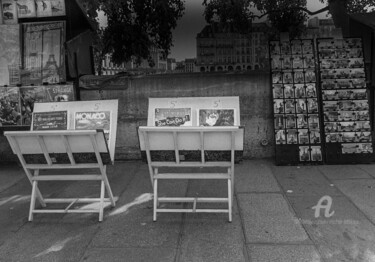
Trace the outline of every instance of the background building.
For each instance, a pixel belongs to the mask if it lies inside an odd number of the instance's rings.
[[[196,39],[197,47],[197,61],[196,65],[199,72],[216,71],[230,71],[234,70],[238,71],[260,69],[264,69],[268,67],[268,37],[267,32],[269,28],[266,23],[253,23],[251,33],[245,34],[237,33],[231,25],[222,26],[215,22],[214,24],[205,26],[202,31],[198,34]]]
[[[126,63],[122,63],[121,65],[117,65],[111,62],[111,55],[109,54],[106,55],[102,62],[102,75],[114,75],[121,72],[133,71],[143,73],[163,73],[167,72],[167,59],[163,58],[161,50],[154,47],[150,49],[151,55],[154,65],[150,66],[148,60],[142,60],[140,64],[136,64],[135,59]]]

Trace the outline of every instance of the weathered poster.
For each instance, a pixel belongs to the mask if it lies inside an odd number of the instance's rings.
[[[53,111],[51,112],[41,112],[33,113],[32,130],[67,130],[67,123],[68,125],[67,116],[67,111]]]
[[[36,17],[36,12],[35,3],[34,1],[26,0],[17,0],[16,2],[17,8],[18,18],[25,18]]]
[[[22,71],[21,78],[22,84],[26,85],[47,83],[52,84],[63,82],[65,82],[65,68],[63,46],[65,39],[65,24],[62,20],[57,22],[35,23],[29,23],[23,24],[23,28],[24,44],[23,49],[24,53],[23,60],[24,70]]]
[[[2,20],[4,24],[17,24],[18,20],[17,16],[17,12],[16,1],[12,0],[2,0],[1,3],[1,9],[0,7],[2,14]]]
[[[74,90],[73,85],[57,85],[55,86],[45,86],[46,94],[46,98],[47,102],[59,102],[74,101]]]
[[[20,103],[19,98],[19,88],[17,87],[0,87],[0,126],[20,125],[21,123]]]
[[[63,16],[66,14],[65,9],[65,1],[63,0],[37,0],[35,1],[36,5],[36,11],[37,17],[44,17],[59,16]]]
[[[37,0],[35,1],[36,5],[36,13],[37,17],[47,17],[52,16],[52,10],[51,1],[45,0]]]
[[[32,86],[30,87],[20,87],[20,97],[21,107],[22,121],[22,125],[31,125],[32,120],[32,116],[34,105],[34,103],[39,102],[47,102],[45,88],[44,86]]]
[[[155,108],[155,126],[192,126],[191,108]]]
[[[235,122],[235,109],[218,109],[220,110],[214,109],[200,109],[199,108],[198,113],[199,126],[234,126],[238,123]]]
[[[15,85],[19,83],[20,50],[19,31],[19,25],[0,25],[0,86],[8,85]]]

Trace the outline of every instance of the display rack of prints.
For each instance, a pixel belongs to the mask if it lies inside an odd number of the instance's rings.
[[[320,123],[318,100],[316,81],[316,71],[314,49],[313,41],[308,39],[303,40],[281,41],[270,41],[269,45],[272,81],[276,152],[276,164],[322,163],[322,153]]]
[[[373,154],[372,128],[369,111],[370,107],[366,85],[366,79],[362,41],[360,38],[345,38],[343,39],[317,39],[317,43],[320,72],[324,131],[324,138],[326,157],[327,163],[353,163],[368,162],[372,160]]]

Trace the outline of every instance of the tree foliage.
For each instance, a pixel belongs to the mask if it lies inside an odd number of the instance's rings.
[[[162,56],[166,58],[172,46],[172,30],[177,26],[177,22],[182,16],[184,12],[184,0],[83,0],[88,11],[88,16],[94,19],[97,19],[97,11],[103,11],[107,19],[107,25],[102,32],[98,31],[98,37],[100,37],[101,48],[112,54],[112,62],[119,64],[130,61],[134,58],[139,62],[144,59],[148,60],[152,65],[151,49],[156,48],[162,50]]]
[[[326,7],[316,11],[307,10],[307,0],[202,0],[205,7],[205,17],[207,22],[212,23],[216,17],[216,21],[223,23],[234,23],[239,24],[242,32],[246,32],[243,27],[252,23],[245,20],[252,20],[257,17],[262,17],[267,15],[270,22],[273,28],[280,32],[288,31],[292,37],[297,36],[303,32],[304,28],[304,24],[309,15],[314,15],[328,10],[334,20],[339,20],[343,15],[353,13],[358,13],[374,11],[375,4],[375,0],[315,0],[327,5]],[[254,7],[261,12],[262,16],[256,16],[252,10]]]

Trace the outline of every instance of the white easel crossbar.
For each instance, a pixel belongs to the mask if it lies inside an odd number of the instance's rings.
[[[25,173],[32,185],[31,200],[28,220],[32,222],[34,213],[99,213],[99,221],[103,220],[105,203],[110,203],[114,208],[115,202],[106,172],[106,164],[112,163],[110,157],[104,134],[102,130],[61,130],[57,131],[12,131],[3,133],[5,134],[13,151],[18,157],[21,163]],[[101,181],[100,193],[98,198],[44,198],[38,186],[39,181]],[[85,209],[71,209],[76,203],[97,203],[99,208]],[[69,174],[73,169],[97,169],[99,174]],[[68,203],[67,207],[63,209],[46,209],[48,203]],[[66,170],[68,174],[45,174],[41,174],[39,170],[47,170],[52,171],[56,169]],[[36,209],[35,204],[37,198],[43,208]],[[104,198],[106,192],[108,197]]]

